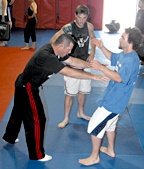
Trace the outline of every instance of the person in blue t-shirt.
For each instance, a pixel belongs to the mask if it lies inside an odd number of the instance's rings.
[[[111,61],[111,65],[114,69],[109,69],[108,67],[101,64],[97,61],[91,61],[91,65],[93,69],[99,70],[110,79],[109,83],[105,91],[104,95],[100,104],[92,116],[89,122],[87,132],[91,134],[92,146],[92,151],[89,157],[83,159],[79,159],[79,163],[87,166],[99,163],[100,162],[99,151],[100,151],[112,157],[116,156],[114,149],[116,125],[118,121],[119,116],[123,113],[128,103],[138,75],[140,61],[137,53],[136,52],[137,49],[142,40],[142,35],[139,29],[135,28],[127,28],[120,38],[119,43],[119,48],[123,50],[119,53],[113,53],[106,48],[104,46],[101,40],[93,39],[93,43],[102,50],[103,54]],[[106,132],[108,142],[108,146],[106,147],[101,146],[102,140]]]

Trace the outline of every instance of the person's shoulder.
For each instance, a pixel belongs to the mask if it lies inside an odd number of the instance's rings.
[[[71,23],[68,23],[66,24],[61,28],[70,27],[71,27]]]
[[[87,23],[88,29],[90,30],[94,30],[94,25],[92,23],[88,22]]]
[[[64,32],[65,33],[71,33],[72,31],[72,27],[71,23],[69,23],[65,25],[62,27],[62,29]]]
[[[37,3],[34,1],[33,1],[30,6],[36,8],[37,8]]]
[[[87,25],[89,26],[93,26],[93,24],[92,23],[87,21]]]

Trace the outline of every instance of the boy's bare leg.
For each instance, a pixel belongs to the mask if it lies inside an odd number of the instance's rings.
[[[69,120],[69,116],[72,104],[73,99],[72,96],[66,95],[65,96],[64,109],[64,117],[63,121],[58,124],[59,129],[60,128],[62,128],[66,127],[67,124],[68,126]]]
[[[78,96],[78,108],[77,117],[80,118],[84,119],[85,120],[90,120],[90,116],[86,115],[84,112],[85,96],[85,94],[79,93]]]
[[[108,143],[108,147],[101,146],[103,147],[100,148],[100,151],[112,157],[115,157],[114,145],[115,143],[115,131],[110,131],[112,132],[107,132]]]
[[[79,163],[82,164],[86,166],[88,166],[96,164],[100,162],[99,153],[100,148],[101,144],[101,139],[100,139],[97,137],[92,135],[91,137],[92,143],[92,150],[91,155],[87,158],[83,159],[79,159]]]

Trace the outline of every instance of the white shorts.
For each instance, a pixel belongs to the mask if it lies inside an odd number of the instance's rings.
[[[98,107],[92,116],[89,122],[87,132],[90,134],[97,136],[99,138],[103,138],[104,135],[106,131],[113,131],[115,130],[119,115],[120,114],[117,114],[110,112],[103,107]]]
[[[64,80],[65,82],[64,86],[65,94],[67,95],[74,96],[78,94],[79,92],[85,94],[89,94],[91,90],[91,80],[82,79],[78,79],[66,76],[64,76]]]

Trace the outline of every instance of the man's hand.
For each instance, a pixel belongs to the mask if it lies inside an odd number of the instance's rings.
[[[89,54],[89,57],[87,59],[88,62],[90,62],[94,59],[94,55],[93,54]]]
[[[12,27],[12,21],[8,21],[9,26],[10,24],[10,30]]]
[[[102,48],[103,47],[103,43],[102,40],[101,40],[94,38],[90,41],[95,45],[97,46],[95,47]]]
[[[94,60],[90,62],[90,67],[93,69],[97,70],[101,70],[103,65],[99,62],[95,60]]]

